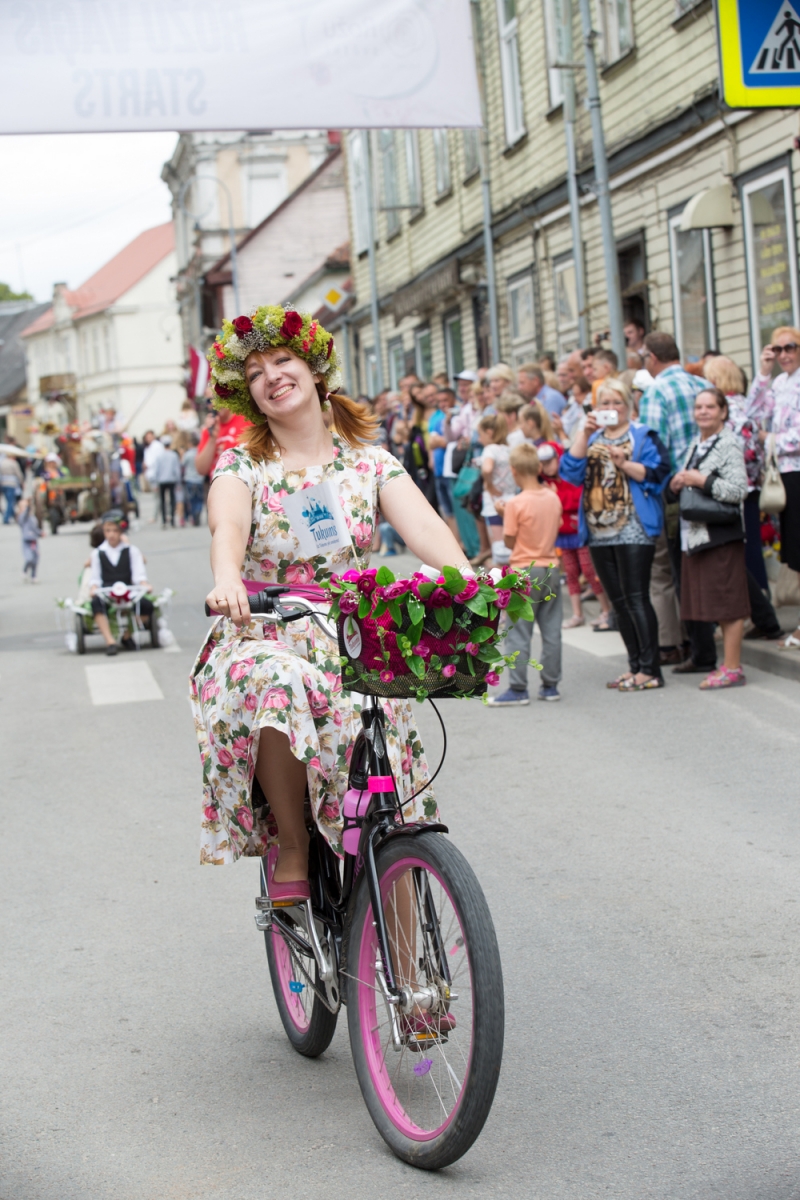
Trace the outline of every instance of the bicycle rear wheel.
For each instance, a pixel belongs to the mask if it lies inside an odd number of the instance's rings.
[[[366,883],[361,885],[355,904],[347,954],[348,1024],[355,1067],[367,1108],[379,1132],[396,1155],[412,1165],[429,1170],[441,1169],[460,1158],[477,1138],[489,1114],[498,1081],[503,1049],[504,1003],[500,957],[490,913],[478,881],[462,854],[440,833],[390,839],[377,856],[377,869],[399,988],[409,987],[420,997],[412,1012],[404,1016],[384,1000],[378,942]]]
[[[314,986],[322,987],[313,955],[305,955],[274,926],[264,932],[266,951],[272,986],[281,1021],[288,1038],[295,1050],[306,1057],[318,1057],[328,1048],[335,1031],[338,1016],[328,1009],[314,990]],[[261,875],[261,894],[266,895],[266,888],[262,868]],[[298,932],[305,940],[306,935],[301,924],[297,924]],[[284,910],[284,918],[291,923],[290,910]]]

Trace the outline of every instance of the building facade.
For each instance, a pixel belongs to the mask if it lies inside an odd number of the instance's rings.
[[[52,304],[20,334],[26,347],[27,395],[37,421],[89,420],[102,410],[115,409],[119,423],[128,423],[129,432],[140,436],[149,426],[161,430],[166,420],[177,416],[186,397],[183,340],[173,281],[177,268],[173,224],[169,222],[142,233],[74,292],[63,283],[55,284]]]
[[[218,132],[181,133],[172,156],[162,169],[162,178],[170,189],[176,236],[177,269],[176,285],[185,345],[203,348],[216,330],[215,315],[208,307],[209,292],[204,294],[202,281],[207,271],[230,249],[231,229],[237,243],[274,211],[327,156],[332,139],[328,131]]]
[[[714,11],[710,0],[592,0],[602,109],[624,315],[676,335],[684,359],[691,361],[713,346],[732,356],[750,374],[775,324],[798,324],[797,225],[794,196],[800,157],[793,144],[800,130],[796,110],[729,111],[720,99]],[[607,292],[584,71],[572,71],[577,94],[575,129],[585,303],[579,311],[568,188],[564,103],[567,71],[551,64],[583,58],[578,13],[570,15],[566,0],[479,0],[478,44],[484,72],[492,232],[502,360],[517,364],[547,350],[561,356],[580,343],[580,317],[586,320],[589,339],[608,330]],[[411,366],[421,375],[488,365],[490,354],[488,296],[483,234],[479,135],[474,131],[386,131],[346,134],[355,306],[348,318],[358,388],[376,390],[375,353],[380,352],[384,383],[390,387]],[[369,316],[369,181],[372,185],[380,325],[378,348]]]

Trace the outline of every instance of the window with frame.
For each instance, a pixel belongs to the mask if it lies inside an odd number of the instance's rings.
[[[533,276],[529,270],[524,273],[509,280],[507,284],[508,316],[512,363],[516,367],[531,360],[535,355],[536,339]]]
[[[398,185],[395,130],[388,129],[379,131],[379,148],[382,172],[383,194],[383,206],[385,210],[387,237],[391,237],[400,230],[400,199]]]
[[[624,321],[634,320],[640,322],[646,330],[650,328],[648,282],[646,274],[645,232],[641,230],[619,240],[617,244],[617,254]]]
[[[506,140],[509,146],[515,143],[525,134],[521,85],[518,30],[517,0],[496,0],[497,5],[501,68]]]
[[[634,47],[633,26],[630,0],[598,0],[602,37],[602,57],[605,64],[610,64],[625,56]]]
[[[414,130],[406,130],[404,136],[405,146],[406,175],[408,203],[412,210],[421,211],[423,206],[422,178],[420,164],[418,131]]]
[[[566,355],[579,345],[579,315],[575,267],[573,255],[569,253],[555,259],[553,264],[554,280],[554,291],[558,352],[559,357]]]
[[[447,129],[434,129],[433,134],[433,140],[435,167],[436,189],[438,197],[447,194],[451,189],[451,172],[448,133]]]
[[[773,330],[780,325],[797,326],[799,313],[798,293],[797,250],[795,242],[795,220],[790,167],[786,165],[742,184],[741,193],[744,225],[753,362],[757,362],[762,348],[771,342]]]
[[[716,331],[710,231],[706,229],[680,230],[681,214],[677,213],[669,219],[669,233],[675,337],[684,361],[699,362],[706,350],[716,345]]]
[[[564,102],[564,88],[561,69],[550,65],[556,62],[568,61],[570,57],[570,39],[564,23],[570,18],[570,10],[563,0],[544,0],[544,17],[548,70],[548,82],[550,107],[556,107]]]
[[[348,137],[348,156],[349,178],[353,219],[353,233],[356,253],[360,254],[369,248],[369,213],[366,171],[368,160],[366,133],[362,131],[354,131]]]
[[[389,342],[387,347],[388,357],[390,388],[394,391],[398,390],[400,379],[405,375],[405,355],[402,338],[396,338]]]
[[[431,332],[428,326],[415,330],[414,339],[416,373],[420,380],[429,381],[433,373],[433,366]]]
[[[447,373],[451,383],[459,373],[464,370],[462,320],[460,310],[454,310],[443,317],[443,324]]]
[[[480,129],[463,129],[462,138],[464,160],[464,174],[465,180],[478,172],[480,168]]]

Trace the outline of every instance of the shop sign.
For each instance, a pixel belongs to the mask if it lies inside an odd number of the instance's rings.
[[[800,2],[794,0],[717,0],[718,35],[720,66],[724,100],[730,108],[774,107],[792,107],[800,104]]]
[[[451,294],[460,285],[458,260],[454,259],[433,273],[399,290],[393,298],[392,305],[396,324],[400,323],[405,317],[420,312],[424,312],[434,308],[438,301]]]

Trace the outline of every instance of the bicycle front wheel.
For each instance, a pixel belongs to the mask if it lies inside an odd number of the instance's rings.
[[[491,1108],[500,1072],[504,1031],[504,996],[499,950],[487,903],[474,873],[460,852],[439,832],[391,839],[377,855],[378,876],[398,986],[407,990],[404,1013],[384,1000],[380,949],[365,881],[356,899],[347,953],[348,1025],[355,1067],[366,1105],[379,1132],[396,1155],[410,1164],[428,1170],[440,1169],[461,1158],[479,1135]]]

